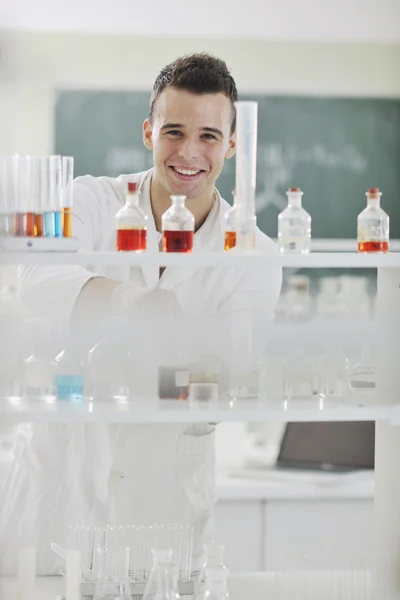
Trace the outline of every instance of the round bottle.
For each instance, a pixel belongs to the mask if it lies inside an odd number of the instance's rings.
[[[195,221],[194,215],[185,207],[186,196],[171,196],[172,205],[162,216],[163,248],[164,252],[173,252],[190,253],[193,248],[193,244]]]
[[[119,251],[125,251],[142,252],[146,250],[147,240],[147,229],[148,217],[139,206],[139,197],[138,184],[135,182],[128,182],[124,205],[116,214],[116,249]]]
[[[278,215],[278,246],[281,253],[306,254],[310,253],[311,243],[311,216],[302,206],[302,198],[303,192],[298,188],[289,188],[287,193],[288,199],[288,206]]]
[[[373,252],[384,253],[388,251],[389,247],[389,217],[380,206],[381,191],[377,188],[369,188],[366,193],[367,199],[367,207],[358,215],[357,226],[358,252]]]

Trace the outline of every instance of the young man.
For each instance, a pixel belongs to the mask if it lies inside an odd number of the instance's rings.
[[[190,522],[195,526],[195,557],[199,556],[203,540],[209,533],[210,513],[214,499],[214,427],[210,425],[43,425],[21,427],[17,440],[17,453],[4,488],[0,504],[0,569],[7,572],[15,570],[16,547],[28,538],[37,544],[40,573],[55,573],[61,564],[48,548],[53,540],[65,544],[67,524]],[[178,59],[164,68],[156,79],[151,97],[150,114],[143,126],[143,143],[153,154],[154,168],[147,172],[114,178],[85,176],[77,179],[74,188],[73,232],[83,250],[115,250],[115,214],[123,204],[127,180],[140,183],[140,205],[149,217],[147,245],[149,252],[160,250],[161,215],[170,205],[170,194],[184,194],[195,219],[194,252],[223,250],[223,215],[230,207],[220,196],[215,186],[224,164],[235,152],[235,116],[236,86],[224,62],[204,53]],[[54,267],[23,266],[19,269],[21,299],[30,312],[38,315],[68,318],[73,314],[92,315],[123,314],[138,320],[146,317],[162,326],[170,319],[213,319],[217,322],[229,318],[240,319],[244,314],[257,315],[259,336],[265,335],[265,323],[271,318],[281,285],[281,269],[208,268],[200,269],[167,268],[162,272],[156,267],[87,269],[78,266]],[[266,252],[276,252],[274,243],[257,229],[257,247]]]

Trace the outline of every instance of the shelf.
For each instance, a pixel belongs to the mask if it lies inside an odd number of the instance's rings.
[[[36,422],[91,423],[135,423],[140,424],[175,423],[196,423],[207,422],[211,423],[241,421],[253,422],[270,420],[279,422],[330,421],[372,421],[389,419],[397,407],[388,407],[369,404],[363,406],[354,396],[347,399],[329,400],[319,406],[319,400],[283,402],[268,402],[240,401],[231,406],[228,402],[221,403],[218,407],[195,408],[182,401],[150,400],[143,402],[120,403],[98,402],[86,402],[79,405],[73,403],[53,401],[51,404],[39,401],[4,400],[0,401],[0,421],[15,422],[27,421]]]
[[[231,251],[226,253],[222,252],[194,252],[190,254],[151,252],[141,254],[110,252],[0,252],[0,265],[11,264],[70,265],[97,265],[141,267],[188,267],[192,268],[205,267],[250,267],[279,265],[283,267],[302,268],[357,268],[400,267],[400,252],[391,252],[387,254],[360,254],[356,252],[313,252],[306,256],[298,255],[278,255],[264,254],[256,252],[242,253]]]

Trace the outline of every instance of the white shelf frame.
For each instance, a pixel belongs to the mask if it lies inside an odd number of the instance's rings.
[[[227,252],[194,252],[189,254],[154,252],[146,252],[142,254],[115,252],[102,252],[73,252],[69,253],[47,252],[0,252],[0,265],[36,264],[41,265],[65,265],[137,267],[185,267],[189,268],[210,267],[244,267],[277,266],[293,268],[400,268],[400,252],[390,252],[386,254],[363,254],[355,252],[312,252],[308,255],[266,254],[255,252],[242,253],[233,251]]]

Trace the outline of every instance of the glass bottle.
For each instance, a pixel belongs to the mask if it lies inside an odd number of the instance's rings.
[[[177,571],[177,567],[172,561],[172,549],[159,549],[152,549],[153,559],[153,567],[144,591],[143,600],[179,600],[180,596],[178,590]]]
[[[388,251],[389,247],[389,217],[380,206],[380,201],[381,193],[378,188],[369,188],[366,193],[367,199],[367,207],[358,215],[357,222],[357,230],[358,252],[379,252],[383,253]]]
[[[199,574],[198,582],[195,599],[198,600],[203,599],[207,589],[207,571],[212,568],[216,573],[217,571],[227,579],[230,573],[224,563],[224,545],[218,544],[214,541],[209,543],[204,544],[203,548],[204,552],[204,562]]]
[[[206,578],[205,591],[196,596],[196,600],[229,600],[228,581],[228,575],[219,569],[214,567],[210,568],[207,568],[205,574]]]
[[[192,251],[194,234],[195,220],[194,215],[185,207],[186,196],[181,195],[179,196],[171,196],[172,205],[162,216],[163,248],[164,252],[177,252],[188,253]]]
[[[281,253],[308,254],[311,248],[311,216],[302,206],[302,198],[303,192],[298,188],[293,187],[289,189],[287,193],[288,199],[288,206],[278,215],[278,246]]]
[[[56,399],[55,387],[54,376],[55,365],[54,360],[57,350],[55,343],[60,331],[56,323],[44,319],[40,320],[30,320],[25,323],[26,339],[28,346],[28,355],[25,359],[25,394],[28,399],[51,401]]]
[[[116,249],[119,251],[128,251],[141,252],[146,250],[147,238],[147,227],[148,217],[139,206],[139,197],[138,184],[135,182],[128,182],[124,205],[116,214]]]

